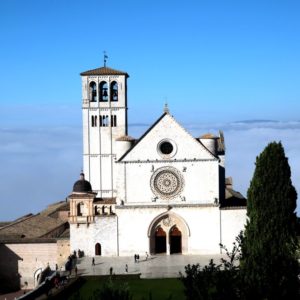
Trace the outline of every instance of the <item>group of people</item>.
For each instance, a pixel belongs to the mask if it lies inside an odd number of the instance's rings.
[[[139,262],[140,258],[139,254],[134,254],[134,262],[137,263]],[[148,252],[145,252],[145,260],[148,260],[149,256]]]
[[[138,254],[134,254],[134,261],[135,263],[139,263],[140,259],[140,255]],[[149,257],[149,256],[148,252],[145,252],[145,260],[147,261]],[[92,267],[95,266],[95,259],[93,256],[92,261]],[[125,272],[128,273],[128,264],[125,264]],[[113,269],[111,266],[110,271],[110,275],[114,274],[113,273]],[[77,270],[75,270],[76,275],[77,277]]]
[[[134,262],[137,263],[138,263],[140,258],[139,254],[134,254]]]
[[[85,256],[85,254],[83,250],[78,249],[77,252],[77,254],[75,250],[73,251],[73,255],[76,259],[76,257],[81,258]]]

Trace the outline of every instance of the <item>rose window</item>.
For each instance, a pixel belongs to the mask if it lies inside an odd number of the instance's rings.
[[[164,167],[159,169],[155,171],[151,178],[151,188],[154,194],[162,198],[173,198],[177,196],[182,190],[183,186],[183,180],[182,176],[178,170],[172,167]]]

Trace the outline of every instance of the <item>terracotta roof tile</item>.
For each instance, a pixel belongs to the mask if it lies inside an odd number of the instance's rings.
[[[81,76],[94,75],[126,75],[124,76],[129,77],[128,73],[118,70],[113,69],[111,68],[105,67],[101,67],[96,69],[90,70],[80,73]]]
[[[122,136],[116,139],[116,141],[132,141],[136,140],[132,137],[127,135],[123,135],[125,136]]]
[[[55,215],[58,211],[65,210],[67,211],[70,203],[63,201],[49,205],[46,209],[35,215],[31,214],[26,215],[8,224],[0,229],[0,241],[7,240],[26,240],[30,239],[51,238],[55,237],[61,234],[66,228],[66,221],[61,219]]]
[[[210,133],[207,133],[199,137],[201,139],[211,139],[218,138],[216,136]]]
[[[65,222],[59,219],[55,219],[51,217],[42,214],[38,214],[28,218],[11,224],[7,226],[0,229],[0,239],[6,238],[10,236],[10,237],[15,238],[17,237],[22,238],[37,238],[45,235],[56,228],[64,224]]]
[[[95,198],[95,199],[93,203],[96,204],[116,204],[116,199],[115,197],[113,198]]]

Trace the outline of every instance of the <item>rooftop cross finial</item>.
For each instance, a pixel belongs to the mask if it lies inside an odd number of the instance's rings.
[[[106,64],[108,57],[105,50],[104,52],[103,50],[104,58],[104,67],[106,67]]]
[[[164,113],[169,113],[169,109],[167,101],[167,98],[166,98],[164,106]]]
[[[84,180],[85,179],[84,176],[83,170],[81,170],[80,176],[80,180]]]

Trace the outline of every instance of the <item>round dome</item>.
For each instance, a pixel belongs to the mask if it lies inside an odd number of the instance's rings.
[[[76,193],[87,193],[92,192],[92,188],[90,182],[86,180],[85,181],[84,175],[82,172],[80,175],[80,179],[74,183],[73,188],[73,192]]]

